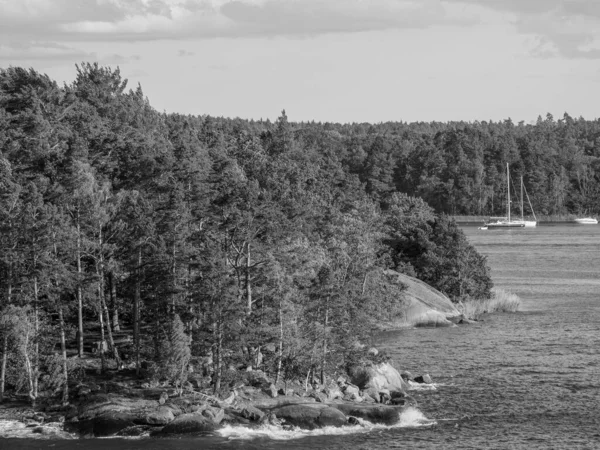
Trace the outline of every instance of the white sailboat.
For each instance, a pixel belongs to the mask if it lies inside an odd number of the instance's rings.
[[[507,162],[507,216],[503,217],[490,217],[490,219],[481,229],[512,228],[535,227],[537,224],[537,220],[527,193],[524,187],[522,176],[521,179],[521,197],[520,201],[521,219],[511,219],[511,211],[510,204],[511,206],[510,193],[510,179],[509,166]],[[524,191],[535,220],[525,220],[523,208],[523,193]]]
[[[574,222],[580,224],[598,224],[598,220],[594,218],[590,217],[586,217],[584,218],[578,218],[574,219]]]
[[[523,182],[523,178],[521,175],[520,179],[521,185],[520,207],[521,205],[521,219],[524,223],[524,227],[537,227],[537,219],[534,212],[528,195]],[[533,220],[525,220],[524,215],[524,209],[523,194],[524,192],[533,216]]]

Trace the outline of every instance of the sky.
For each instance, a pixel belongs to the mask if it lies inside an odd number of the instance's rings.
[[[143,0],[0,0],[0,69],[15,66],[35,69],[62,83],[70,83],[76,78],[76,63],[93,62],[119,69],[131,89],[140,84],[151,105],[161,112],[275,120],[284,108],[291,121],[349,122],[426,121],[500,121],[508,119],[530,123],[550,112],[558,120],[565,113],[590,120],[600,117],[600,0]]]

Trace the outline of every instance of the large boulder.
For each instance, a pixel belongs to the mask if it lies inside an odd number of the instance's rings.
[[[145,423],[149,425],[165,425],[173,421],[175,418],[173,411],[170,407],[160,406],[158,410],[148,413],[145,418]]]
[[[371,396],[375,395],[385,389],[392,391],[404,391],[410,388],[407,382],[402,378],[400,374],[393,366],[388,363],[381,363],[374,365],[357,367],[351,370],[352,382],[362,389],[368,392]]]
[[[402,292],[402,300],[405,305],[403,309],[403,317],[398,317],[387,325],[391,328],[406,326],[453,326],[451,319],[458,320],[462,315],[446,295],[422,281],[404,274],[401,274],[392,270],[383,271],[389,283],[404,285],[405,289]]]
[[[339,410],[346,415],[360,418],[368,421],[372,423],[377,423],[389,425],[396,424],[399,420],[401,408],[397,407],[372,404],[334,403],[329,405]]]
[[[215,430],[215,425],[212,420],[200,414],[194,413],[184,414],[176,418],[175,420],[168,424],[160,430],[152,433],[153,436],[161,436],[178,434],[199,433],[203,433],[210,432]]]
[[[289,405],[275,408],[271,411],[278,419],[284,419],[286,423],[307,429],[313,429],[328,426],[333,426],[338,427],[347,424],[347,418],[339,409],[320,403],[306,404]]]

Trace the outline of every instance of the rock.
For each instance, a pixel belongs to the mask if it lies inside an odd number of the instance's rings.
[[[253,406],[248,405],[241,410],[241,416],[249,420],[254,421],[259,421],[264,417],[265,413]]]
[[[245,403],[251,404],[257,408],[266,409],[270,409],[281,406],[297,404],[314,403],[316,399],[309,397],[287,396],[280,396],[276,398],[271,398],[265,395],[264,397],[254,397],[250,399]]]
[[[312,392],[310,395],[310,397],[314,398],[317,402],[325,403],[329,400],[327,395],[325,393],[321,392]]]
[[[364,401],[368,403],[375,403],[376,401],[370,394],[365,391],[363,391],[362,396]]]
[[[202,415],[203,415],[212,421],[216,425],[220,424],[222,420],[223,420],[225,415],[225,411],[221,408],[212,407],[208,407],[202,411]]]
[[[277,408],[272,411],[279,418],[284,419],[286,423],[303,428],[312,429],[328,426],[343,426],[347,421],[346,415],[338,409],[321,403],[313,404],[301,404],[284,406]]]
[[[294,393],[294,389],[288,388],[280,388],[278,391],[279,396],[280,395],[287,396],[292,396]]]
[[[145,423],[149,425],[165,425],[173,421],[175,417],[171,408],[164,406],[162,406],[157,409],[159,410],[149,413],[145,418]]]
[[[355,395],[359,396],[359,391],[360,391],[358,387],[354,385],[350,384],[344,388],[344,394],[350,396]]]
[[[398,390],[404,391],[409,389],[409,385],[402,378],[399,372],[392,366],[388,363],[382,363],[375,365],[356,367],[351,370],[352,377],[352,381],[363,390],[367,390],[371,388],[381,391],[381,389]]]
[[[74,422],[65,422],[65,431],[76,432],[85,437],[104,437],[111,436],[124,429],[135,425],[134,420],[136,418],[128,414],[120,413],[114,413]]]
[[[360,421],[355,417],[352,416],[348,417],[348,424],[351,425],[359,425],[360,423]]]
[[[418,405],[416,401],[413,397],[407,395],[407,396],[403,397],[399,397],[393,398],[388,402],[392,405],[401,406],[407,407],[405,406],[410,406],[417,407]]]
[[[277,397],[278,396],[278,392],[276,387],[274,384],[270,384],[265,390],[265,392],[271,396],[273,398]]]
[[[200,414],[191,413],[189,414],[183,414],[170,423],[168,424],[159,431],[152,433],[151,435],[155,436],[179,434],[198,433],[204,433],[214,431],[216,425],[209,419]]]
[[[106,415],[110,415],[118,413],[129,413],[142,416],[148,412],[157,409],[158,403],[154,400],[150,400],[129,398],[112,395],[98,394],[89,397],[79,405],[76,411],[76,417],[80,420],[85,420]],[[67,419],[74,418],[73,411],[69,410]]]
[[[397,423],[399,420],[399,412],[402,410],[397,407],[372,404],[361,404],[339,403],[335,403],[330,406],[337,408],[346,415],[361,418],[373,423],[378,423],[390,425]]]
[[[169,399],[169,395],[165,392],[160,393],[159,402],[161,405],[164,404]]]
[[[363,393],[363,397],[367,396],[372,399],[375,403],[379,403],[380,401],[380,392],[378,389],[371,387],[368,388],[363,390],[362,395]]]
[[[339,388],[335,385],[331,385],[323,389],[323,393],[327,396],[328,400],[333,401],[331,400],[339,399],[343,398],[343,394]]]
[[[251,370],[246,374],[247,384],[251,386],[260,388],[267,387],[272,384],[271,381],[263,371],[259,370]]]
[[[388,283],[394,285],[403,287],[400,295],[402,298],[403,303],[407,305],[402,316],[388,324],[388,328],[398,328],[408,326],[451,326],[455,325],[448,319],[453,319],[461,316],[460,312],[447,296],[422,281],[404,274],[401,274],[392,270],[385,270],[383,273]]]
[[[414,377],[413,376],[410,371],[402,371],[400,375],[403,380],[409,382],[407,381],[413,380]]]
[[[137,437],[141,436],[152,429],[152,427],[145,425],[135,425],[123,429],[118,432],[115,436],[124,437]]]
[[[431,378],[428,374],[423,374],[425,375],[415,377],[414,380],[416,382],[422,384],[432,384],[433,382]]]
[[[379,352],[376,348],[372,347],[367,351],[368,356],[369,355],[372,356],[376,356],[380,353]]]

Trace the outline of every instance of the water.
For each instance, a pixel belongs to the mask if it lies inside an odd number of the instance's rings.
[[[435,389],[414,392],[419,409],[407,411],[400,427],[354,427],[336,435],[321,432],[286,434],[273,429],[251,431],[227,430],[225,434],[202,438],[189,437],[169,440],[136,440],[34,441],[25,439],[0,441],[0,448],[102,449],[109,445],[113,449],[251,449],[308,448],[341,449],[600,449],[600,226],[542,225],[534,229],[492,230],[483,231],[471,226],[463,227],[469,239],[488,259],[496,286],[512,291],[522,297],[522,311],[512,314],[496,314],[486,317],[484,322],[447,329],[413,329],[386,333],[378,337],[377,346],[391,354],[401,368],[416,374],[429,373],[436,383]]]

